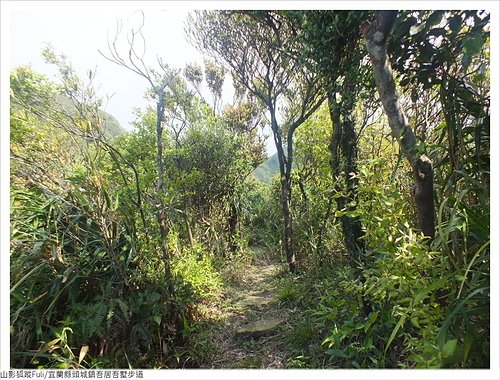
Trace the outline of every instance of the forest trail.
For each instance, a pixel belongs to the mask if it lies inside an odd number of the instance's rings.
[[[271,259],[264,259],[250,264],[233,276],[233,280],[228,284],[222,301],[217,308],[218,315],[207,336],[213,348],[210,360],[205,367],[214,368],[284,368],[287,358],[286,345],[282,336],[287,329],[287,320],[292,311],[282,306],[277,298],[276,287],[276,279],[286,273],[286,267]]]

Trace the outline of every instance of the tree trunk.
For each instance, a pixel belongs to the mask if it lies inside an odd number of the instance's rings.
[[[339,107],[336,100],[336,94],[333,92],[329,92],[328,97],[330,116],[332,121],[333,129],[329,148],[332,156],[331,163],[331,169],[337,194],[346,194],[336,198],[337,210],[351,212],[356,209],[350,205],[346,209],[346,205],[356,201],[357,183],[352,177],[350,173],[357,173],[356,161],[357,151],[354,124],[350,118],[351,106]],[[362,238],[364,235],[362,228],[360,218],[343,215],[341,221],[345,244],[352,264],[356,265],[362,258],[365,247]],[[343,114],[341,119],[341,108],[343,108]]]
[[[296,259],[293,247],[292,238],[292,231],[293,233],[292,225],[291,202],[290,195],[291,191],[290,187],[290,183],[288,179],[284,179],[286,180],[281,182],[281,199],[283,212],[284,224],[284,247],[287,260],[290,270],[293,274],[296,270]]]
[[[415,185],[415,197],[417,212],[417,219],[419,227],[423,234],[433,239],[435,232],[434,198],[433,191],[433,170],[432,163],[425,155],[421,155],[417,160],[414,167]]]
[[[159,92],[159,99],[157,103],[157,129],[156,127],[157,135],[157,167],[158,171],[157,188],[157,198],[156,202],[157,212],[157,217],[160,233],[160,247],[163,257],[166,280],[168,285],[170,295],[173,295],[174,290],[170,262],[170,257],[167,243],[168,231],[168,220],[162,199],[163,184],[164,176],[163,149],[163,144],[162,135],[163,129],[162,122],[164,114],[163,96],[163,92]]]
[[[397,11],[377,11],[373,22],[364,21],[361,27],[374,72],[375,82],[393,135],[397,140],[413,170],[415,181],[414,193],[416,200],[417,221],[420,229],[424,235],[434,239],[435,224],[433,192],[433,172],[432,163],[428,157],[424,155],[418,156],[416,149],[416,138],[408,123],[407,119],[400,104],[395,82],[387,52],[386,41],[396,19]]]
[[[157,119],[156,123],[157,151],[157,167],[158,173],[157,186],[157,190],[161,191],[163,188],[164,170],[163,157],[163,145],[162,134],[163,130],[162,121],[164,114],[163,93],[159,93],[159,99],[157,103]]]
[[[232,200],[230,207],[228,222],[228,228],[230,245],[231,253],[234,254],[237,252],[238,248],[237,236],[238,230],[238,209]]]
[[[188,210],[188,208],[186,205],[185,209],[184,214],[187,232],[188,232],[188,237],[191,249],[194,245],[194,240],[192,230],[192,223],[191,216]]]
[[[280,173],[280,198],[283,216],[283,247],[290,270],[293,274],[296,270],[296,259],[293,247],[292,238],[293,231],[292,226],[291,201],[291,175],[290,171],[291,167],[290,157],[285,156],[282,140],[275,114],[273,106],[270,106],[271,116],[271,125],[277,150]]]

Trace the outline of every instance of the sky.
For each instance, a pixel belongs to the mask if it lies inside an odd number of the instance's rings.
[[[97,51],[107,52],[107,35],[112,38],[115,33],[117,21],[122,19],[123,27],[122,38],[131,27],[136,27],[141,17],[139,6],[122,8],[118,7],[73,7],[63,3],[61,7],[43,5],[26,8],[21,7],[12,11],[10,19],[10,68],[29,63],[36,72],[52,75],[56,73],[55,68],[44,62],[41,52],[48,42],[59,52],[66,55],[80,75],[90,69],[97,72],[96,83],[100,87],[99,92],[100,96],[113,96],[105,109],[117,118],[126,129],[133,119],[132,108],[145,106],[148,102],[143,98],[148,83],[142,78],[106,60]],[[183,21],[187,14],[186,9],[170,8],[166,5],[163,9],[145,10],[145,25],[144,29],[147,47],[146,61],[152,65],[157,54],[174,67],[181,67],[187,62],[202,62],[201,56],[185,42],[183,34]]]
[[[155,67],[157,56],[174,68],[183,68],[188,63],[203,64],[203,57],[185,38],[184,27],[187,14],[192,10],[189,3],[158,2],[152,5],[139,2],[102,3],[93,1],[80,3],[68,2],[12,3],[9,18],[9,56],[11,69],[21,65],[29,65],[37,72],[47,75],[56,80],[57,71],[54,66],[46,63],[41,55],[41,50],[50,43],[56,51],[65,55],[83,79],[89,69],[97,74],[95,81],[99,96],[109,100],[105,105],[105,110],[116,118],[125,129],[132,130],[131,122],[135,119],[134,108],[144,109],[150,102],[143,97],[148,85],[146,80],[130,71],[107,60],[98,51],[108,52],[107,41],[115,36],[118,21],[122,23],[121,42],[122,52],[127,52],[126,33],[140,25],[144,12],[144,26],[143,30],[146,43],[145,61],[150,66]],[[223,91],[223,101],[230,103],[234,92],[229,73],[225,81]],[[272,138],[267,141],[268,154],[276,152]],[[206,87],[204,93],[207,99],[212,100]]]

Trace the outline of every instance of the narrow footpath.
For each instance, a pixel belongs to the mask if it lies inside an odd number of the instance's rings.
[[[275,281],[279,276],[286,275],[286,267],[268,259],[250,264],[240,272],[227,287],[222,301],[217,307],[219,324],[213,325],[208,334],[213,351],[208,368],[284,368],[289,355],[286,351],[286,345],[283,338],[284,334],[290,326],[286,323],[292,312],[281,305],[277,298]]]

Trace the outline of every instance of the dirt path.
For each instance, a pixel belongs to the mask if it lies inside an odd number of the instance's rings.
[[[222,302],[216,306],[218,315],[215,319],[207,334],[213,350],[207,368],[284,368],[287,356],[283,334],[288,327],[287,322],[290,311],[280,305],[275,289],[275,282],[276,278],[286,272],[286,268],[274,262],[267,260],[250,264],[241,270],[233,278],[232,283],[227,286]]]

